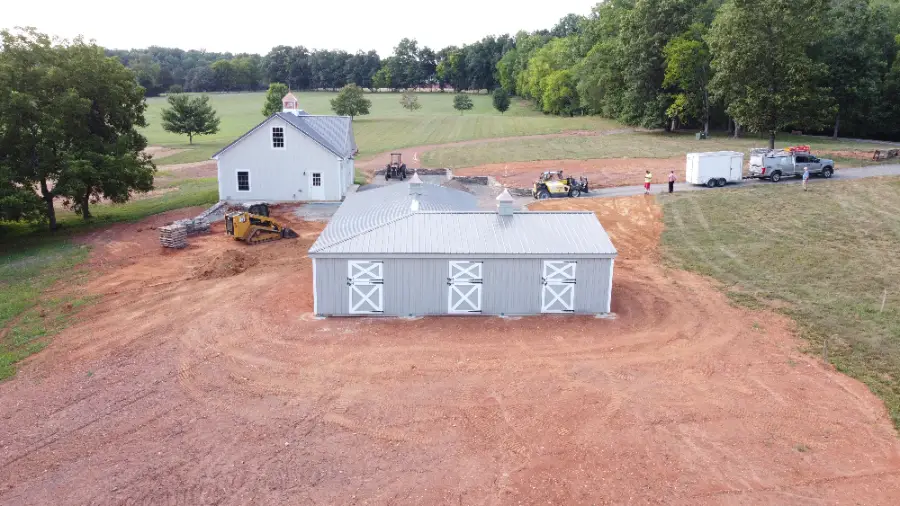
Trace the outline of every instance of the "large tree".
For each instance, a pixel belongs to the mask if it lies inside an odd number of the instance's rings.
[[[267,117],[283,109],[282,99],[286,96],[289,91],[287,85],[280,83],[271,83],[266,93],[264,106],[262,110],[262,114]]]
[[[842,120],[849,120],[852,124],[866,121],[864,114],[869,105],[877,98],[881,77],[885,71],[887,64],[883,57],[882,46],[887,30],[887,21],[884,10],[871,10],[868,0],[832,0],[832,8],[828,16],[828,29],[821,52],[821,59],[828,67],[825,85],[829,87],[836,106],[832,134],[834,138],[838,137]]]
[[[351,120],[356,116],[369,114],[369,109],[371,106],[371,101],[365,97],[363,90],[358,86],[354,84],[348,84],[342,88],[336,97],[330,101],[332,109],[337,115],[350,116]]]
[[[831,116],[828,106],[828,90],[821,86],[826,66],[810,57],[810,53],[822,31],[822,13],[827,11],[827,0],[733,0],[721,9],[713,24],[708,38],[712,56],[712,67],[715,72],[711,85],[712,91],[728,98],[727,111],[736,121],[753,131],[767,133],[769,137],[769,147],[773,149],[777,131],[788,126],[822,127],[823,114]]]
[[[680,120],[697,119],[702,123],[704,133],[709,134],[710,103],[709,83],[711,79],[711,58],[708,46],[703,39],[707,27],[697,22],[684,34],[671,40],[664,49],[666,65],[663,87],[676,87],[674,101],[667,111],[668,117],[676,117]]]
[[[161,115],[163,129],[168,132],[189,135],[189,144],[192,144],[192,138],[196,135],[208,135],[218,133],[220,121],[215,111],[209,103],[209,97],[205,95],[194,97],[184,94],[170,95],[167,100],[170,107],[163,110]]]
[[[3,31],[0,55],[0,170],[12,182],[0,192],[9,198],[11,189],[37,188],[44,203],[43,211],[52,229],[56,228],[55,200],[62,196],[87,218],[90,201],[104,198],[117,202],[128,201],[133,191],[151,190],[155,167],[143,151],[147,141],[136,129],[146,126],[144,92],[132,73],[116,59],[106,57],[102,48],[79,39],[55,44],[47,37],[31,29],[15,33]]]

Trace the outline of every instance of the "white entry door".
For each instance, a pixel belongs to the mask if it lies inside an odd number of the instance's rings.
[[[474,261],[449,261],[448,291],[448,312],[452,314],[481,313],[482,309],[482,288],[483,284],[482,273],[482,262]]]
[[[383,261],[348,261],[349,310],[349,314],[378,314],[383,313]]]
[[[577,262],[572,261],[544,261],[542,277],[542,313],[561,313],[574,312]]]
[[[325,190],[324,171],[311,172],[307,172],[308,176],[308,186],[309,190],[308,195],[309,200],[325,200]]]

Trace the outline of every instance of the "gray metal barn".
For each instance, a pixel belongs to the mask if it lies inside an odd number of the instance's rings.
[[[409,182],[350,194],[309,251],[313,266],[316,315],[378,315],[409,316],[451,314],[521,315],[545,313],[570,313],[597,314],[610,312],[613,266],[617,252],[595,215],[590,212],[514,212],[508,192],[498,197],[498,211],[478,211],[475,198],[466,192],[421,182],[416,175]]]

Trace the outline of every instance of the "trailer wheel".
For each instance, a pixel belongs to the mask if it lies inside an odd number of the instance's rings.
[[[711,178],[711,179],[707,181],[706,185],[708,188],[712,188],[716,186],[717,184],[717,180],[713,178]]]
[[[780,181],[782,176],[781,172],[780,171],[776,171],[771,174],[770,179],[771,181],[776,183]]]
[[[826,178],[831,178],[833,174],[833,170],[831,167],[827,167],[823,169],[822,173],[822,177],[828,179]]]
[[[725,186],[727,182],[725,178],[719,178],[717,182],[717,186],[722,187],[724,187]]]

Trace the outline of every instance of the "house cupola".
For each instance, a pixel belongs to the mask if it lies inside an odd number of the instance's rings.
[[[294,94],[290,92],[282,98],[283,108],[282,112],[296,114],[294,115],[299,115],[301,111],[299,107],[299,103],[297,98],[293,95]]]

